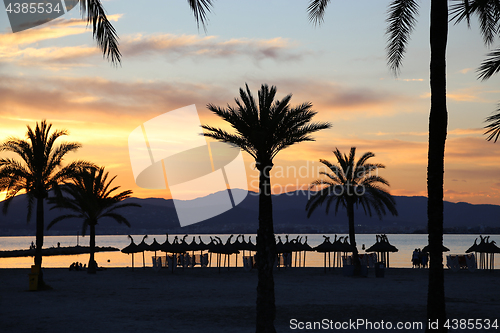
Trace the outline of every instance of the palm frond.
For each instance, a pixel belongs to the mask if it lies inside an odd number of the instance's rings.
[[[100,0],[80,0],[81,5],[80,9],[83,17],[87,13],[87,19],[86,17],[87,24],[92,24],[93,32],[93,36],[96,40],[99,47],[103,51],[103,56],[110,60],[113,65],[116,65],[121,62],[121,54],[119,50],[118,36],[115,29],[106,17],[106,14]]]
[[[321,189],[310,196],[308,201],[306,204],[306,209],[308,212],[307,216],[310,217],[311,215],[316,209],[318,207],[325,201],[328,196],[325,194],[329,192],[328,191],[327,189]]]
[[[46,169],[49,174],[53,172],[56,168],[60,166],[65,155],[70,152],[74,152],[83,146],[79,143],[63,143],[54,149],[52,149],[53,145],[47,146],[47,150],[48,150],[46,154],[48,158]]]
[[[358,169],[360,167],[364,166],[366,162],[369,158],[375,157],[375,153],[374,155],[372,152],[368,152],[364,154],[359,158],[355,168]]]
[[[451,18],[450,17],[450,22],[454,20],[456,25],[465,19],[467,21],[467,25],[470,29],[471,11],[471,5],[469,0],[455,0],[456,3],[450,6],[450,10],[449,11]]]
[[[131,226],[129,222],[126,218],[121,215],[116,213],[109,212],[100,216],[103,217],[109,217],[113,219],[119,223],[122,223],[128,226],[128,227],[132,227]]]
[[[490,141],[494,139],[495,144],[496,143],[500,135],[500,103],[499,106],[495,112],[497,112],[487,118],[486,118],[485,122],[489,123],[489,124],[485,126],[486,131],[483,135],[488,135],[487,140],[488,141]]]
[[[472,15],[476,14],[478,18],[480,27],[480,32],[483,37],[484,44],[488,46],[493,43],[495,36],[498,32],[499,17],[500,11],[500,3],[495,0],[456,0],[457,3],[451,7],[450,12],[452,15],[452,21],[455,20],[455,24],[459,23],[466,18],[468,27],[470,28],[470,20]]]
[[[397,77],[399,74],[404,56],[411,34],[414,29],[419,7],[417,1],[413,0],[393,0],[389,6],[388,13],[388,17],[386,21],[388,25],[386,32],[388,36],[388,42],[386,47],[388,62],[390,68]]]
[[[500,48],[497,48],[497,49],[487,54],[487,59],[483,61],[477,71],[478,73],[478,78],[482,80],[486,80],[488,79],[495,74],[500,71]]]
[[[198,27],[199,29],[199,24],[201,23],[206,33],[206,29],[207,19],[206,17],[207,13],[210,13],[212,4],[212,0],[188,0],[189,5],[191,8],[195,17]]]
[[[109,214],[109,212],[113,212],[114,210],[121,209],[127,207],[140,207],[142,206],[136,203],[124,203],[122,204],[117,204],[112,207],[112,208],[107,211]]]
[[[202,128],[209,132],[204,132],[203,135],[210,138],[217,140],[217,141],[229,143],[237,146],[248,153],[255,158],[257,157],[257,153],[255,148],[248,140],[248,139],[240,135],[231,134],[221,129],[212,127],[207,125],[202,125]]]
[[[309,4],[307,9],[309,17],[309,21],[316,25],[320,25],[323,21],[326,8],[330,1],[331,0],[310,0]]]
[[[66,219],[77,218],[82,218],[82,215],[70,214],[64,214],[66,215],[62,215],[55,218],[47,225],[47,230],[49,230],[52,226],[61,221]]]

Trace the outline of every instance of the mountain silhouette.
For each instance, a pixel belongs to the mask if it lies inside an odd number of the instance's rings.
[[[158,198],[130,198],[123,201],[139,203],[143,208],[125,208],[120,212],[131,222],[131,228],[118,224],[112,220],[102,219],[96,227],[96,233],[101,235],[126,234],[202,233],[221,234],[256,233],[258,226],[258,195],[250,191],[246,198],[234,208],[220,215],[186,227],[180,227],[173,200]],[[308,220],[305,208],[307,200],[307,192],[298,191],[273,195],[273,208],[274,228],[276,233],[347,233],[348,227],[346,210],[340,208],[336,216],[333,205],[327,216],[325,206],[318,208]],[[365,215],[361,206],[355,210],[356,233],[403,233],[426,232],[427,218],[427,197],[418,197],[394,196],[399,215],[393,216],[388,215],[380,219],[376,216],[370,217]],[[500,206],[495,205],[444,202],[444,223],[445,233],[500,233]],[[26,236],[35,234],[35,216],[28,224],[26,220],[27,204],[26,195],[20,195],[13,199],[7,215],[0,213],[0,236]],[[82,220],[72,219],[55,224],[50,230],[45,231],[45,235],[74,235],[81,230]],[[50,206],[46,204],[45,211],[46,226],[52,219],[65,212],[57,209],[50,210]]]

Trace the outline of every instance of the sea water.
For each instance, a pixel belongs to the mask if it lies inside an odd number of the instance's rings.
[[[412,267],[411,257],[414,249],[422,248],[428,243],[426,234],[387,234],[388,239],[391,244],[398,248],[398,252],[390,253],[389,263],[391,267],[397,267],[408,268]],[[134,257],[134,267],[143,267],[143,253],[137,253],[133,255],[119,252],[99,252],[94,255],[99,266],[106,267],[130,267]],[[443,255],[454,254],[464,254],[479,236],[470,234],[465,235],[447,234],[444,237],[444,245],[451,250]],[[45,236],[44,241],[44,248],[56,247],[59,242],[61,247],[81,245],[82,246],[89,246],[89,236]],[[75,255],[43,256],[43,267],[68,267],[74,262],[88,263],[89,254]],[[35,236],[21,236],[17,237],[0,237],[0,250],[11,250],[28,249],[32,241],[35,242]],[[96,240],[96,246],[109,246],[121,249],[130,244],[130,239],[125,235],[97,235]],[[0,258],[0,268],[29,268],[33,263],[33,257],[19,257],[15,258]],[[357,234],[356,239],[357,247],[360,253],[365,253],[362,249],[363,245],[367,249],[376,242],[376,236],[372,234]],[[324,253],[306,252],[306,267],[324,267]],[[319,245],[325,240],[322,234],[309,234],[305,235],[289,234],[289,240],[300,237],[304,243],[306,236],[308,244],[312,247]],[[210,243],[210,237],[218,236],[225,243],[230,235],[189,235],[186,240],[189,244],[195,236],[198,243],[200,236],[204,243]],[[230,256],[231,267],[242,267],[242,254]],[[154,237],[160,245],[165,241],[166,235],[148,235],[145,243],[152,244]],[[146,267],[151,267],[154,252],[146,251],[144,257]],[[144,235],[133,235],[134,242],[137,244],[141,242]],[[491,235],[490,241],[494,240],[500,245],[500,235]],[[169,235],[169,241],[172,242],[175,236],[181,239],[184,235]],[[245,241],[250,236],[254,245],[256,241],[255,235],[245,235]],[[500,259],[495,264],[495,269],[500,269]],[[332,242],[335,235],[326,235]],[[157,252],[158,256],[165,256],[165,252]],[[284,243],[286,235],[279,235]],[[212,259],[212,265],[215,265],[215,253]],[[235,241],[236,234],[231,240]],[[331,258],[333,266],[333,252]],[[293,263],[296,259],[294,254]]]

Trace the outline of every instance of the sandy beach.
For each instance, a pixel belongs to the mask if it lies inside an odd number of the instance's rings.
[[[0,269],[0,300],[2,332],[154,332],[254,332],[257,271],[246,272],[241,269],[223,270],[220,274],[216,268],[175,270],[174,275],[166,271],[154,272],[151,268],[144,269],[117,268],[99,272],[95,275],[63,269],[44,269],[45,281],[52,286],[54,290],[39,292],[28,292],[28,269]],[[376,278],[373,270],[367,278],[344,277],[339,269],[325,273],[322,268],[295,268],[275,272],[277,318],[275,323],[278,332],[306,332],[335,331],[350,332],[389,331],[362,326],[352,329],[335,330],[334,324],[365,319],[375,325],[390,322],[395,326],[397,322],[425,322],[426,314],[427,270],[395,268],[387,269],[383,278]],[[461,319],[500,319],[500,299],[499,272],[469,271],[452,272],[445,271],[448,318]],[[301,325],[305,328],[308,322],[328,322],[333,329],[300,329]],[[414,332],[424,331],[417,329],[405,329]],[[491,329],[484,332],[496,331]],[[467,330],[477,332],[481,330]]]

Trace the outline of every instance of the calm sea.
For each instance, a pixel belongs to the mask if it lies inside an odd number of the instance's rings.
[[[411,267],[411,256],[414,248],[423,248],[427,243],[427,235],[401,234],[389,234],[388,238],[390,243],[398,248],[398,252],[390,254],[390,267]],[[451,250],[444,254],[463,254],[474,242],[478,235],[444,235],[444,245]],[[131,267],[131,255],[115,252],[104,252],[96,254],[96,260],[101,267]],[[43,267],[67,267],[74,262],[88,263],[89,254],[61,256],[48,256],[43,258]],[[58,242],[63,246],[74,246],[78,244],[89,246],[89,237],[68,236],[47,236],[44,240],[44,248],[56,247]],[[28,249],[31,243],[35,241],[35,236],[25,236],[23,237],[0,237],[0,250]],[[96,246],[111,246],[121,249],[127,246],[130,242],[127,236],[122,235],[96,236]],[[23,257],[19,258],[0,258],[0,268],[29,268],[33,263],[33,257]],[[314,252],[306,252],[306,267],[323,267],[324,254]],[[356,241],[361,254],[365,252],[361,250],[363,243],[367,249],[377,241],[374,234],[361,234],[356,236]],[[313,247],[323,242],[323,234],[310,234],[302,235],[303,239],[307,236],[308,244]],[[161,243],[165,242],[165,235],[149,235],[145,242],[149,244],[156,238],[157,242]],[[153,252],[145,252],[146,267],[151,267]],[[142,252],[134,255],[135,266],[142,266]],[[490,239],[500,245],[500,235],[493,235]],[[132,236],[136,244],[141,242],[143,235]],[[205,243],[210,242],[209,235],[200,235]],[[237,255],[238,268],[242,266],[241,255]],[[198,235],[190,235],[186,240],[190,243],[193,236],[198,240]],[[495,262],[495,269],[500,269],[500,259]],[[225,242],[229,235],[217,235]],[[231,266],[234,266],[236,256],[232,255],[231,260]],[[298,236],[291,234],[288,238],[292,239]],[[174,235],[170,235],[168,239],[172,242]],[[251,235],[255,245],[255,235]],[[283,241],[285,241],[284,235],[280,235]],[[333,235],[327,235],[333,240]],[[244,238],[248,240],[248,235]],[[160,255],[165,255],[162,251]]]

